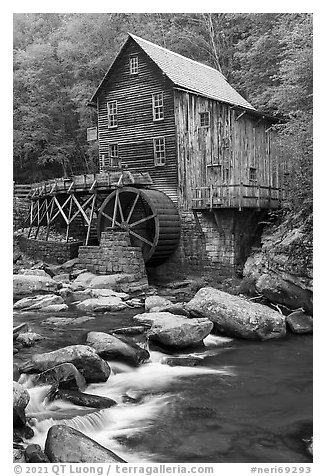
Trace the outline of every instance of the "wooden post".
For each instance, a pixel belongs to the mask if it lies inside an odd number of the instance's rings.
[[[243,190],[244,190],[243,186],[243,182],[240,183],[239,194],[240,194],[239,199],[239,211],[243,210],[242,209],[243,199]]]
[[[66,241],[68,244],[69,234],[69,230],[71,221],[71,217],[73,201],[71,195],[70,198],[69,209],[68,216],[68,220],[66,234]]]
[[[86,238],[85,245],[87,246],[88,244],[90,233],[92,221],[93,214],[94,212],[95,204],[97,196],[97,195],[95,192],[94,194],[91,209],[91,211],[89,221]]]

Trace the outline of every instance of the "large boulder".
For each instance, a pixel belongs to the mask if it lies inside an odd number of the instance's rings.
[[[79,310],[85,312],[104,312],[106,311],[111,312],[116,312],[125,309],[129,306],[118,297],[110,296],[112,297],[107,297],[91,298],[84,300],[76,305]]]
[[[53,280],[52,278],[43,276],[17,274],[13,276],[13,291],[14,299],[25,295],[29,295],[42,292],[48,293],[51,292],[55,292],[58,288],[58,283]]]
[[[283,337],[286,333],[286,325],[284,316],[266,306],[248,301],[246,299],[226,293],[210,287],[206,287],[199,290],[193,299],[185,306],[192,316],[201,317],[205,317],[214,323],[215,330],[227,336],[251,339],[267,340],[267,339]]]
[[[297,214],[290,213],[281,224],[266,228],[261,238],[262,246],[260,250],[249,257],[245,264],[243,271],[245,278],[255,284],[257,292],[264,295],[270,301],[284,305],[292,309],[297,309],[301,307],[310,315],[313,311],[313,277],[312,214],[307,216],[304,210]]]
[[[65,303],[62,297],[54,294],[48,294],[46,295],[39,295],[28,297],[21,299],[14,304],[13,308],[16,310],[44,310],[44,308],[52,305],[61,304]]]
[[[103,289],[109,289],[116,290],[118,284],[121,280],[123,275],[119,274],[109,275],[96,275],[90,272],[86,272],[79,275],[74,281],[75,284],[81,284],[84,288]]]
[[[21,385],[17,382],[13,380],[13,423],[14,427],[24,427],[26,423],[25,409],[30,400],[30,396],[27,390]]]
[[[77,389],[83,391],[86,387],[86,382],[83,376],[72,363],[63,363],[34,376],[32,380],[33,385],[37,386],[46,385],[54,385],[61,388]]]
[[[110,374],[110,368],[106,361],[105,361],[98,356],[94,349],[88,346],[82,345],[72,345],[51,352],[33,355],[30,361],[21,366],[21,371],[27,373],[38,373],[43,372],[57,365],[65,363],[71,363],[78,369],[88,383],[93,382],[105,382],[108,378]]]
[[[117,462],[122,463],[126,462],[114,453],[77,430],[65,425],[54,425],[49,429],[45,445],[45,452],[51,462],[56,463],[56,462],[85,463],[108,463]]]
[[[17,382],[13,381],[13,407],[16,408],[24,410],[29,402],[30,398],[30,396],[28,392],[22,385]]]
[[[201,344],[204,338],[210,333],[213,328],[213,324],[207,318],[189,319],[183,316],[179,316],[166,312],[152,312],[135,315],[134,319],[141,324],[150,325],[151,327],[147,334],[150,339],[164,345],[178,348],[182,348]]]
[[[101,357],[110,360],[115,360],[124,361],[132,365],[138,365],[149,359],[150,355],[147,351],[139,346],[130,339],[123,337],[118,337],[101,332],[89,332],[87,335],[86,344],[93,348]]]

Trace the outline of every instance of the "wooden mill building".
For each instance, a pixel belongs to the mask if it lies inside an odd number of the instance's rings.
[[[30,218],[30,231],[36,227],[33,239],[37,239],[40,227],[47,225],[46,241],[51,227],[55,222],[66,227],[66,243],[72,231],[80,233],[80,240],[84,245],[80,253],[89,269],[104,273],[108,270],[100,242],[111,243],[112,233],[121,232],[128,236],[131,247],[141,251],[148,272],[159,274],[213,271],[221,275],[230,274],[241,269],[253,243],[258,239],[264,215],[271,209],[279,207],[282,200],[282,180],[274,118],[260,113],[233,88],[219,71],[173,52],[130,34],[88,104],[97,108],[98,120],[96,139],[99,146],[99,173],[61,178],[33,185]],[[121,260],[128,269],[126,257]],[[115,263],[114,272],[120,271]]]
[[[129,33],[128,38],[98,87],[90,102],[97,110],[100,171],[107,171],[113,166],[127,167],[131,172],[148,172],[155,186],[171,198],[178,208],[181,218],[182,240],[177,254],[184,265],[197,262],[207,268],[222,269],[241,265],[257,230],[257,225],[265,210],[279,207],[281,198],[281,178],[276,134],[273,127],[275,119],[259,112],[234,89],[220,72],[208,66],[192,60]]]

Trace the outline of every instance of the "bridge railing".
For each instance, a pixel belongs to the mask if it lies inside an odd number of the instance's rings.
[[[13,187],[13,191],[14,197],[21,198],[27,198],[29,195],[31,191],[31,184],[19,184],[14,182]]]
[[[254,184],[247,184],[242,183],[238,184],[225,184],[217,186],[213,186],[197,187],[192,189],[192,208],[195,209],[232,208],[278,208],[285,197],[285,189],[269,186],[265,186]]]

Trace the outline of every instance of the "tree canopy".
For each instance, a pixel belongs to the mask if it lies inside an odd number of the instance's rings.
[[[23,182],[36,181],[81,170],[96,171],[97,147],[86,142],[86,128],[96,124],[95,112],[86,105],[125,40],[128,31],[193,59],[203,62],[220,70],[232,85],[259,110],[282,115],[286,120],[280,128],[283,155],[289,164],[292,207],[300,207],[304,202],[309,208],[312,198],[312,15],[295,13],[249,14],[220,13],[172,14],[148,13],[131,14],[119,13],[77,14],[65,13],[14,13],[14,179]]]

